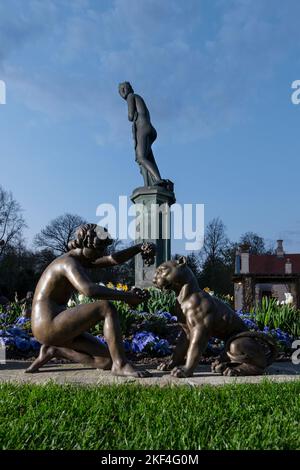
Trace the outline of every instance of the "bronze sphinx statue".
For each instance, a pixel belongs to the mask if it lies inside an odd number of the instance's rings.
[[[74,240],[69,243],[69,251],[55,260],[46,268],[39,281],[34,294],[31,317],[33,334],[42,344],[39,356],[25,372],[31,373],[35,372],[44,364],[54,357],[67,359],[101,369],[111,369],[115,375],[142,377],[150,374],[146,371],[136,371],[126,358],[122,342],[122,338],[117,311],[110,300],[123,300],[132,306],[136,306],[147,298],[148,292],[137,288],[125,292],[107,288],[91,281],[88,274],[88,269],[111,267],[125,262],[140,252],[144,259],[153,258],[155,251],[155,245],[147,243],[139,244],[112,254],[107,254],[106,250],[111,241],[106,230],[94,224],[86,224],[79,227]],[[68,300],[75,291],[85,295],[99,300],[67,309]],[[104,319],[104,335],[108,345],[108,349],[87,331],[93,326]]]
[[[271,364],[276,357],[277,351],[274,341],[265,334],[250,331],[240,317],[225,303],[200,289],[196,278],[186,263],[186,259],[182,256],[179,260],[165,262],[157,268],[153,281],[157,288],[174,290],[177,296],[176,314],[183,330],[180,336],[172,358],[159,366],[159,370],[171,370],[171,375],[178,377],[185,377],[192,376],[201,356],[205,350],[211,337],[216,337],[225,341],[224,353],[212,365],[212,370],[229,376],[256,375],[262,374],[267,366]]]

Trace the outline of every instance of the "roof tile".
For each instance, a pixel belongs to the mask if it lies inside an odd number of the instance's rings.
[[[250,273],[259,274],[285,274],[285,263],[287,262],[288,258],[292,264],[292,274],[300,274],[300,254],[287,254],[282,258],[280,258],[276,255],[258,255],[250,254],[249,261],[249,267]]]

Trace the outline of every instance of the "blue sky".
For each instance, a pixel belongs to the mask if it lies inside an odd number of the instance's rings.
[[[126,104],[118,94],[118,82],[130,80],[135,90],[145,98],[159,136],[153,148],[162,176],[175,182],[177,201],[183,203],[205,203],[205,222],[218,216],[225,222],[230,239],[237,240],[244,231],[255,231],[269,240],[284,238],[286,251],[295,252],[300,251],[300,193],[299,186],[300,164],[300,107],[291,103],[292,82],[300,78],[300,47],[299,36],[300,2],[296,0],[116,0],[0,0],[0,79],[7,83],[7,105],[0,105],[0,184],[11,191],[22,206],[28,226],[26,236],[29,244],[36,232],[53,218],[65,212],[76,213],[91,221],[97,221],[96,206],[103,202],[116,204],[120,195],[129,195],[142,181],[135,163],[130,125],[127,119]],[[180,242],[175,242],[173,251],[183,251]]]

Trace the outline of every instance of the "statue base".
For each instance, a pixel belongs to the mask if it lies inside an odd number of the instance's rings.
[[[137,213],[136,222],[136,243],[151,242],[156,244],[157,250],[154,264],[150,266],[146,266],[140,254],[135,257],[135,285],[141,288],[149,287],[153,285],[153,280],[155,269],[162,263],[171,259],[171,219],[170,206],[176,201],[174,192],[162,186],[150,186],[136,188],[131,195],[131,200],[136,206]]]

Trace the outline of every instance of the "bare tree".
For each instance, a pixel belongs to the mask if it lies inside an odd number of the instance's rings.
[[[22,210],[19,204],[13,197],[12,193],[5,190],[0,186],[0,255],[3,253],[7,246],[12,245],[22,236],[22,231],[26,226],[24,219],[22,215]]]
[[[233,245],[229,240],[226,234],[226,228],[223,222],[220,218],[215,218],[207,224],[205,232],[204,245],[202,252],[202,271],[199,277],[199,285],[203,288],[208,287],[219,294],[225,294],[232,293],[232,289],[233,285],[231,279],[233,272]]]
[[[250,245],[250,252],[253,254],[270,254],[274,253],[274,248],[272,247],[266,247],[266,244],[264,238],[263,238],[256,233],[254,232],[249,231],[244,234],[240,237],[240,243]]]
[[[229,241],[226,235],[226,228],[223,222],[220,218],[215,218],[211,221],[210,221],[206,227],[204,241],[204,245],[203,249],[207,259],[208,259],[212,262],[223,258],[225,251],[228,247]]]
[[[68,243],[74,236],[76,228],[81,225],[87,223],[84,219],[77,215],[67,213],[60,216],[51,221],[40,233],[35,236],[34,242],[35,246],[45,249],[49,249],[54,251],[58,255],[62,254],[68,251]]]

